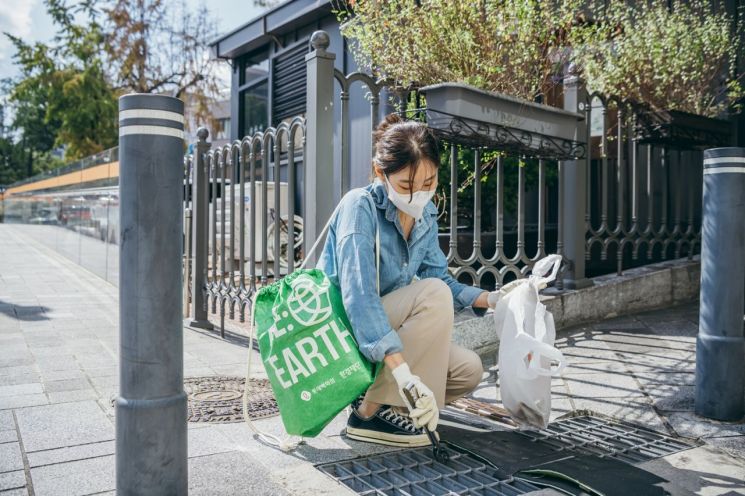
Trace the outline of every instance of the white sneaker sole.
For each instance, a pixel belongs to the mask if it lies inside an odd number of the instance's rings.
[[[383,433],[365,429],[359,429],[351,427],[346,427],[346,436],[356,440],[392,446],[407,447],[417,447],[428,446],[431,444],[427,435],[425,434],[406,436],[393,434]]]

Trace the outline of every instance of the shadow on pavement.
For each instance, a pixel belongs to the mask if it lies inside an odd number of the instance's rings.
[[[36,305],[22,305],[0,300],[0,313],[7,315],[9,317],[17,319],[20,321],[38,321],[51,320],[44,313],[50,309],[48,307]]]

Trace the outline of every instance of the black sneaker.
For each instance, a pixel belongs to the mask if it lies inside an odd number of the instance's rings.
[[[357,412],[356,408],[353,408],[347,422],[346,435],[351,439],[387,445],[411,447],[428,446],[431,442],[422,429],[415,428],[409,417],[400,415],[388,406],[381,406],[375,414],[369,418],[363,418]]]

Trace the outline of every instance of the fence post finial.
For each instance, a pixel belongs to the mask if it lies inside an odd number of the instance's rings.
[[[320,30],[316,30],[312,35],[310,39],[310,46],[312,50],[318,50],[324,52],[327,50],[330,45],[330,38],[327,32]]]

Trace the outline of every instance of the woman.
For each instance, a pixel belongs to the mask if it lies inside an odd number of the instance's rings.
[[[478,354],[450,342],[455,312],[469,306],[481,316],[500,296],[456,281],[449,275],[446,258],[438,244],[437,211],[431,200],[437,186],[439,155],[437,140],[424,124],[403,119],[390,113],[374,132],[373,184],[350,191],[343,197],[331,225],[318,265],[341,290],[344,305],[361,352],[372,363],[384,362],[385,366],[365,395],[354,403],[347,427],[349,438],[396,446],[423,446],[430,443],[422,427],[436,429],[440,408],[472,391],[482,378],[483,368]],[[375,248],[376,228],[379,229],[380,257],[378,294]],[[402,388],[412,385],[419,400],[410,406]]]

